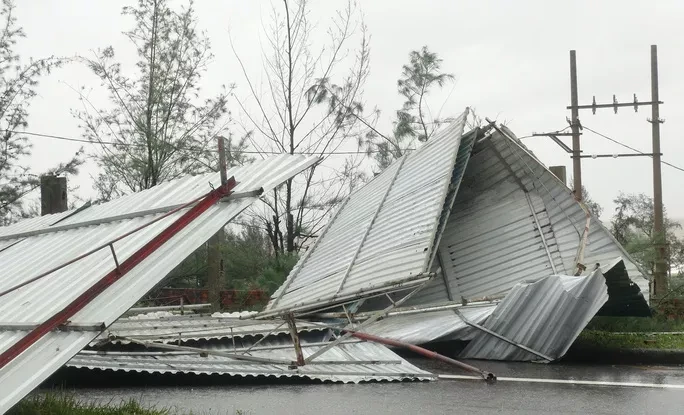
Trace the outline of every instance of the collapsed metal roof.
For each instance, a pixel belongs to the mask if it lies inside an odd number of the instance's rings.
[[[418,285],[428,280],[435,249],[443,226],[443,207],[451,203],[448,196],[457,190],[462,173],[457,166],[466,164],[472,142],[463,143],[461,139],[467,114],[467,110],[418,150],[405,155],[368,183],[345,199],[314,244],[303,256],[264,310],[267,315],[286,310],[314,309],[324,304],[352,300],[380,292]]]
[[[193,351],[153,351],[154,345],[144,351],[132,352],[82,351],[66,364],[74,368],[167,374],[186,373],[210,375],[224,375],[246,377],[294,377],[336,382],[355,383],[372,381],[433,380],[436,376],[411,364],[383,345],[351,339],[325,351],[319,360],[303,366],[290,366],[296,358],[293,343],[289,336],[271,336],[258,342],[253,338],[237,338],[222,345],[204,345]],[[307,357],[320,350],[329,343],[327,334],[318,332],[300,336],[303,355]],[[240,356],[265,360],[264,362],[240,360],[230,356]]]
[[[646,308],[650,280],[604,226],[574,196],[571,190],[545,167],[507,128],[492,123],[463,135],[467,111],[418,150],[406,155],[345,200],[314,246],[300,260],[260,317],[266,317],[291,311],[316,318],[322,310],[342,306],[347,319],[366,312],[374,315],[355,329],[417,344],[447,339],[475,340],[467,356],[528,360],[545,356],[552,360],[562,356],[591,317],[605,304],[606,281],[593,270],[599,265],[621,263],[628,274],[618,284],[629,288],[631,306],[620,309],[625,313]],[[475,318],[433,307],[442,303],[452,310],[463,304],[505,298],[501,304],[484,304]],[[383,317],[399,305],[429,313]],[[508,340],[524,351],[518,354],[498,348]],[[528,318],[552,322],[544,326],[523,325]],[[529,354],[527,342],[546,351]],[[512,335],[516,329],[523,338],[519,343],[507,337]],[[590,300],[583,312],[577,312],[577,303]],[[506,335],[486,328],[493,324]],[[544,279],[537,285],[526,285],[528,281]],[[550,297],[554,303],[538,303]],[[410,165],[410,175],[402,173]],[[521,289],[527,296],[516,296]],[[579,300],[569,301],[574,294]],[[408,187],[410,191],[396,191]]]
[[[6,411],[89,343],[167,275],[170,271],[233,218],[258,199],[260,192],[270,190],[318,161],[317,157],[282,155],[228,170],[228,177],[234,177],[238,183],[231,189],[232,183],[221,185],[219,173],[182,178],[126,197],[78,211],[60,214],[56,221],[46,218],[4,228],[0,237],[0,389],[0,414]],[[138,230],[124,238],[118,238],[134,230]],[[220,199],[231,190],[230,196]],[[93,252],[98,245],[104,248]]]

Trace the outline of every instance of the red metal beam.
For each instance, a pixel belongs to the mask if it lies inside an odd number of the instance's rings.
[[[127,273],[134,269],[137,265],[152,254],[175,235],[222,198],[228,195],[237,184],[233,177],[227,183],[213,190],[198,203],[136,252],[132,256],[121,263],[118,268],[111,271],[63,309],[41,324],[0,355],[0,370],[49,332],[56,329],[88,304]]]

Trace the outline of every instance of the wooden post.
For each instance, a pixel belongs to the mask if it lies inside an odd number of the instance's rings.
[[[207,249],[208,273],[207,290],[208,288],[208,299],[212,306],[212,311],[216,312],[222,308],[221,299],[221,289],[225,286],[224,275],[224,267],[221,249],[223,245],[225,237],[223,228],[214,235],[209,240]],[[219,168],[220,176],[222,185],[227,182],[227,164],[225,154],[224,137],[218,136]]]

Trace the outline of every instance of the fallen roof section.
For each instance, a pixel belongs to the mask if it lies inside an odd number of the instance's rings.
[[[57,223],[42,221],[27,227],[15,226],[16,232],[10,234],[5,231],[0,238],[0,243],[6,242],[4,250],[0,251],[0,293],[4,293],[0,302],[0,369],[0,414],[5,412],[90,342],[159,282],[185,258],[258,198],[260,192],[269,190],[317,162],[317,157],[283,155],[270,158],[227,171],[239,183],[232,189],[221,185],[219,173],[185,178],[163,184],[148,190],[64,216]],[[232,190],[232,199],[219,200],[227,190]],[[93,251],[78,261],[73,260]],[[96,245],[105,248],[94,251]]]
[[[609,298],[605,279],[600,270],[594,270],[590,276],[551,276],[532,283],[519,283],[509,292],[473,339],[460,354],[460,358],[524,361],[550,361],[558,359],[564,355],[584,328]],[[524,348],[537,352],[532,354]]]
[[[411,364],[384,346],[374,343],[355,340],[349,340],[325,351],[316,362],[301,366],[291,365],[296,359],[293,343],[289,336],[270,336],[255,346],[255,339],[237,338],[225,345],[203,345],[194,351],[183,350],[173,351],[168,350],[154,351],[154,345],[142,352],[120,352],[82,351],[67,363],[68,367],[117,371],[174,374],[223,375],[245,377],[293,377],[335,382],[352,383],[375,381],[433,380],[436,376]],[[329,343],[324,333],[308,333],[301,336],[301,348],[303,355],[307,357],[320,350]],[[240,360],[230,357],[235,355],[267,360],[265,362]]]
[[[272,315],[286,310],[299,311],[314,309],[323,305],[356,299],[379,292],[417,286],[429,279],[436,245],[447,215],[444,211],[453,201],[449,199],[457,190],[475,138],[461,140],[468,111],[463,114],[438,133],[419,149],[402,157],[369,183],[352,193],[340,206],[313,246],[304,254],[284,283],[274,294],[263,315]]]

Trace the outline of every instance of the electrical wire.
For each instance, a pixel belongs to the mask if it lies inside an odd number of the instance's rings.
[[[621,142],[606,135],[596,131],[590,128],[585,125],[581,126],[587,130],[606,139],[623,147],[633,151],[640,154],[647,154],[635,148]],[[684,168],[675,165],[665,161],[661,159],[661,163],[681,171],[684,172]],[[648,155],[652,158],[654,156]]]
[[[108,141],[91,141],[86,139],[82,139],[49,134],[38,133],[26,131],[4,130],[0,130],[4,132],[9,132],[43,138],[66,141],[92,144],[97,145],[107,145],[125,147],[143,147],[145,146],[131,143],[120,143]],[[357,151],[340,151],[324,152],[320,153],[316,152],[298,152],[295,154],[314,155],[318,155],[322,156],[329,155],[353,155],[374,153],[378,153],[380,150],[359,150]],[[235,150],[231,150],[232,153],[247,154],[283,154],[282,152],[276,151]],[[199,149],[190,147],[186,148],[180,147],[174,147],[178,150],[184,149],[189,150],[197,150]]]

